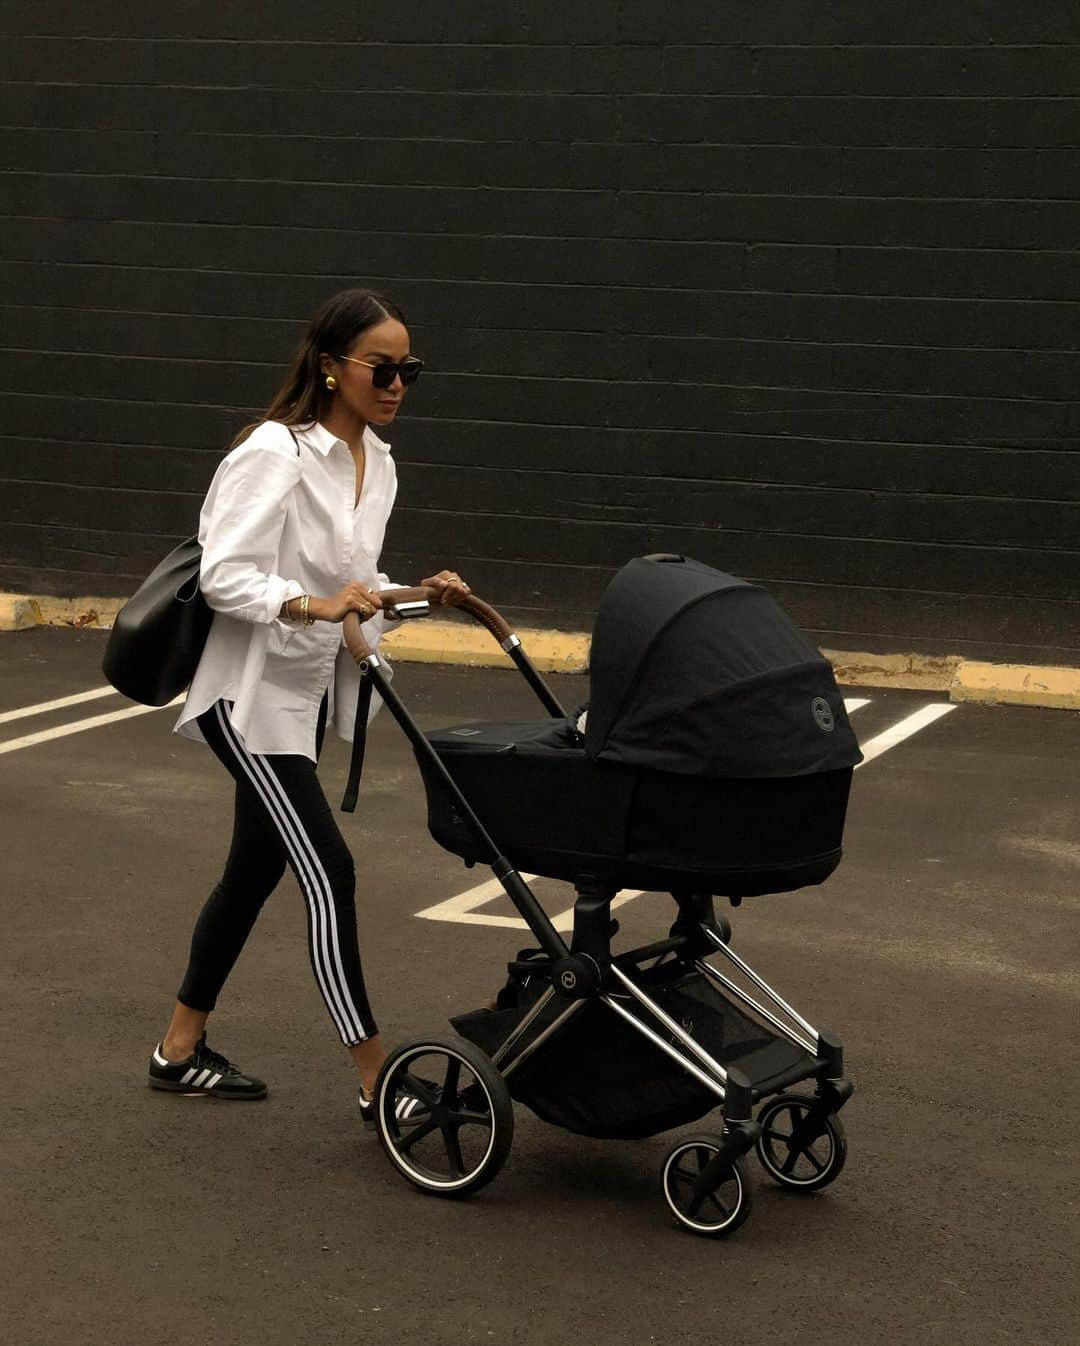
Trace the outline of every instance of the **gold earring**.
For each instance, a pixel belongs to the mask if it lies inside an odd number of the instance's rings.
[[[332,375],[327,375],[325,382],[327,389],[331,391],[335,390],[337,386],[337,379]]]

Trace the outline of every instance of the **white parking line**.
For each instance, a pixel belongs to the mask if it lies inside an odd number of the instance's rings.
[[[109,695],[119,695],[112,686],[104,686],[84,692],[63,697],[10,711],[0,713],[0,723],[60,709]]]
[[[860,745],[864,759],[860,766],[865,765],[898,744],[956,709],[956,705],[949,703],[935,703],[923,707],[867,742]]]
[[[493,878],[415,914],[424,919],[522,929],[529,929],[522,918],[482,912],[478,909],[506,894],[499,880]],[[864,765],[957,708],[953,703],[932,703],[909,715],[890,728],[861,745]],[[560,933],[573,931],[573,909],[572,905],[551,919]],[[623,890],[612,901],[612,910],[641,895],[643,890]],[[871,698],[845,698],[844,704],[848,713],[852,714],[870,703]],[[527,883],[532,883],[536,876],[522,875]]]
[[[521,918],[492,913],[480,915],[478,908],[506,894],[499,879],[492,878],[468,890],[416,914],[418,918],[528,930],[527,923]],[[573,931],[574,909],[570,906],[550,919],[560,933]],[[642,890],[621,890],[610,904],[613,911],[642,894]],[[537,875],[521,874],[524,881],[531,884],[536,881]]]
[[[179,705],[185,700],[182,694],[162,707],[136,705],[120,710],[88,718],[5,742],[0,744],[0,754],[8,753],[68,735],[88,730],[134,716],[148,713]]]
[[[492,914],[483,916],[475,914],[475,909],[506,893],[499,879],[491,878],[434,906],[416,913],[418,917],[425,919],[500,926],[525,929],[526,924],[521,918]],[[536,875],[522,874],[525,883],[533,883]]]

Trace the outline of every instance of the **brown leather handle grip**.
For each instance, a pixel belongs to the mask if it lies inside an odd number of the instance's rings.
[[[383,590],[378,593],[384,609],[393,607],[400,603],[427,601],[434,605],[438,604],[441,591],[432,586],[417,586]]]
[[[359,664],[371,656],[373,652],[363,633],[359,617],[355,611],[349,611],[343,620],[343,633],[345,642],[354,661]]]
[[[511,627],[495,609],[474,595],[469,595],[462,603],[455,605],[481,623],[502,646],[513,633]],[[384,610],[402,603],[428,601],[433,609],[439,606],[441,591],[431,586],[414,587],[383,590],[379,594]],[[343,620],[344,639],[351,655],[357,663],[361,663],[373,653],[363,633],[358,613],[349,612]]]
[[[462,610],[467,612],[476,620],[485,626],[496,640],[502,645],[513,634],[512,629],[503,617],[491,606],[471,593],[460,606]]]

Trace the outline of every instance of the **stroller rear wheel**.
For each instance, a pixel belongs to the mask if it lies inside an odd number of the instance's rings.
[[[376,1085],[375,1125],[383,1148],[393,1165],[417,1187],[439,1196],[458,1197],[474,1192],[492,1180],[503,1166],[511,1148],[514,1124],[513,1105],[503,1078],[482,1050],[464,1040],[432,1036],[403,1043],[387,1057]]]
[[[820,1190],[836,1179],[844,1166],[848,1152],[843,1124],[835,1113],[829,1113],[816,1122],[811,1117],[816,1100],[803,1095],[792,1093],[778,1096],[768,1101],[757,1116],[763,1131],[756,1147],[759,1158],[769,1176],[786,1188],[804,1193]]]
[[[752,1189],[748,1171],[741,1158],[734,1158],[711,1190],[700,1191],[698,1179],[723,1145],[722,1137],[711,1134],[699,1134],[683,1140],[668,1154],[661,1172],[662,1188],[669,1208],[681,1226],[699,1235],[711,1237],[724,1237],[735,1231],[749,1216],[752,1206]]]

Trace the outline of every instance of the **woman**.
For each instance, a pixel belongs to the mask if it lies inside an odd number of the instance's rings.
[[[392,586],[377,564],[397,485],[390,449],[371,428],[391,424],[423,363],[411,354],[403,315],[392,302],[365,290],[348,290],[329,300],[317,314],[263,420],[243,430],[215,474],[200,515],[201,589],[216,617],[175,731],[208,744],[236,782],[233,838],[224,873],[196,920],[188,966],[168,1028],[150,1059],[149,1084],[155,1088],[232,1099],[262,1098],[268,1087],[206,1046],[205,1023],[265,901],[290,865],[307,903],[309,948],[313,970],[331,1019],[360,1072],[360,1112],[369,1121],[373,1087],[385,1054],[364,987],[356,930],[353,861],[315,773],[325,728],[331,720],[341,737],[351,740],[359,687],[359,672],[344,646],[340,624],[350,610],[358,614],[373,648],[383,629],[379,591]],[[422,582],[441,591],[442,604],[460,604],[470,591],[455,573],[446,570]]]

